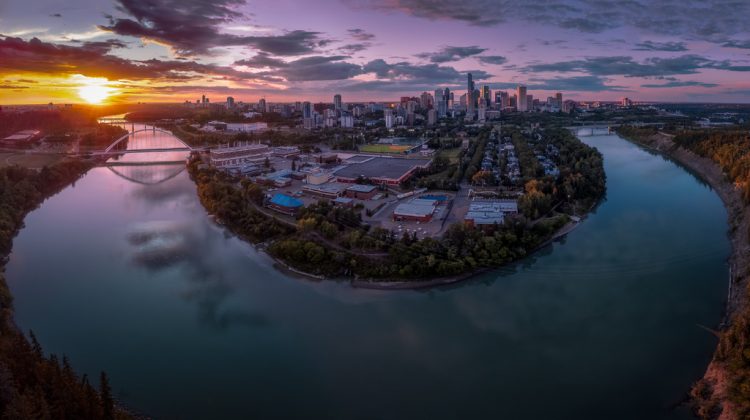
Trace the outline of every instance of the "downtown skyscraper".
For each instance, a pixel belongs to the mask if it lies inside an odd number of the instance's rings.
[[[467,79],[467,90],[466,99],[467,107],[466,120],[473,119],[475,111],[475,100],[474,96],[475,86],[472,74],[468,72]]]

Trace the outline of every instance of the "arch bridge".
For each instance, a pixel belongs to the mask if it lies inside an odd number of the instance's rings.
[[[94,155],[115,155],[135,153],[164,152],[170,152],[185,151],[190,152],[198,150],[202,150],[202,148],[194,148],[175,136],[170,131],[155,127],[147,127],[139,130],[133,130],[113,141],[105,150],[92,153]],[[154,136],[137,135],[142,133],[153,133]],[[167,136],[155,136],[156,132],[169,135]],[[119,146],[127,144],[127,148],[118,148]]]

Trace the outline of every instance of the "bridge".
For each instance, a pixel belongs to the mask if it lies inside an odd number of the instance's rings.
[[[112,154],[135,153],[157,152],[178,151],[193,151],[193,148],[174,135],[169,131],[153,126],[131,131],[117,139],[102,152],[98,152],[94,154]],[[146,132],[167,134],[169,137],[160,136],[156,138],[147,138],[140,139],[145,136],[134,136],[137,134]],[[130,141],[126,149],[117,149],[117,147],[123,143],[133,135],[133,140],[139,143],[136,148]]]
[[[125,163],[113,165],[107,163],[106,167],[115,175],[130,182],[146,186],[155,186],[166,182],[176,177],[186,170],[185,162],[149,162],[138,164],[129,164]]]
[[[604,135],[612,133],[614,127],[619,127],[621,124],[613,124],[609,125],[601,124],[596,125],[592,124],[591,125],[573,126],[565,127],[569,130],[575,135],[581,137],[591,136],[598,135]]]

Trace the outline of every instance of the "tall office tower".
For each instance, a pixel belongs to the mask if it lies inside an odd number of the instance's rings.
[[[561,92],[557,92],[555,97],[556,99],[557,106],[558,108],[562,108],[563,100],[563,95]]]
[[[437,114],[437,116],[441,118],[445,116],[447,111],[446,103],[447,103],[444,97],[444,91],[441,89],[436,89],[434,93],[435,93],[435,107]]]
[[[516,103],[517,111],[524,112],[528,110],[527,94],[527,90],[526,86],[518,85],[517,88],[516,99]]]
[[[334,104],[334,108],[336,111],[340,111],[342,108],[342,98],[340,94],[336,94],[333,98]]]
[[[393,127],[394,123],[394,118],[392,109],[389,108],[384,110],[384,115],[386,128],[390,129],[391,128]]]
[[[302,110],[303,118],[312,118],[312,107],[310,102],[306,101],[302,103]]]
[[[483,85],[480,94],[480,100],[484,102],[486,107],[490,107],[492,102],[491,97],[491,91],[489,86],[485,85]]]
[[[469,118],[473,119],[474,113],[474,103],[475,105],[474,95],[475,87],[472,74],[468,72],[467,79],[467,113],[466,118],[469,119]]]
[[[420,105],[422,109],[429,109],[432,107],[433,103],[433,98],[431,94],[427,92],[423,92],[420,96]]]
[[[258,103],[258,108],[260,112],[267,112],[267,104],[265,99],[263,98],[261,98]]]
[[[463,108],[467,108],[468,104],[467,100],[468,96],[467,94],[464,94],[459,97],[459,105]]]
[[[487,106],[485,102],[484,101],[480,101],[478,108],[478,121],[483,123],[486,119],[486,114]]]
[[[454,92],[450,92],[449,107],[453,107],[455,103]],[[448,88],[446,88],[446,91],[448,91]]]
[[[526,104],[528,112],[529,111],[533,111],[534,109],[534,102],[533,95],[528,94]]]
[[[450,90],[449,88],[445,88],[443,92],[443,99],[445,103],[445,107],[446,113],[446,115],[448,110],[453,104],[453,94]]]
[[[234,108],[235,104],[235,100],[233,97],[229,96],[226,100],[226,107],[232,109],[230,108]]]
[[[435,124],[437,120],[437,113],[435,109],[430,109],[427,113],[427,125],[430,126],[435,125]]]

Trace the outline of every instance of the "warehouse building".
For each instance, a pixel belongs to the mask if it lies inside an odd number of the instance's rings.
[[[211,165],[218,168],[231,167],[239,167],[255,163],[255,164],[262,163],[270,153],[269,146],[264,144],[242,144],[242,145],[230,147],[223,147],[215,148],[210,150],[210,159]]]
[[[0,144],[7,146],[16,147],[25,146],[31,143],[35,140],[39,138],[40,132],[39,130],[22,130],[24,131],[19,131],[0,140]]]
[[[309,195],[327,199],[335,200],[337,198],[341,196],[342,188],[341,186],[335,184],[331,184],[311,185],[309,184],[302,187],[303,192]]]
[[[429,222],[432,218],[435,211],[436,202],[434,200],[414,199],[408,202],[399,204],[393,211],[393,221],[408,221]]]
[[[349,187],[345,190],[345,196],[351,198],[362,200],[369,200],[378,193],[377,187],[372,185],[364,185],[356,184]]]
[[[398,185],[407,180],[412,176],[420,169],[426,169],[432,161],[429,159],[414,159],[398,158],[376,157],[360,163],[354,163],[336,171],[334,175],[339,182],[352,183],[356,182],[359,178],[368,179],[375,184]]]
[[[288,215],[295,215],[303,205],[301,201],[295,198],[281,193],[277,193],[270,199],[268,207],[280,213]]]
[[[516,214],[518,211],[517,202],[512,200],[500,200],[484,201],[471,202],[468,211],[464,218],[465,223],[470,226],[489,226],[503,223],[506,214]]]

